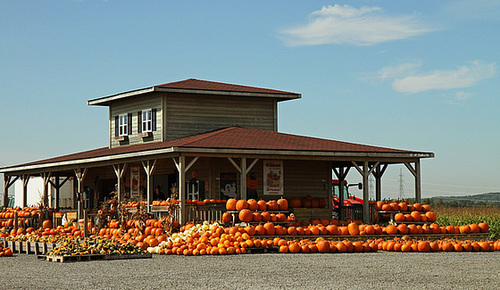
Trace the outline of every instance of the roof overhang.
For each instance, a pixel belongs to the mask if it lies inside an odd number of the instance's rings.
[[[270,93],[246,92],[215,90],[190,89],[168,88],[154,86],[152,87],[144,88],[130,91],[113,95],[103,97],[87,101],[87,105],[92,105],[109,106],[111,102],[136,96],[154,92],[174,93],[189,94],[219,95],[223,96],[242,97],[252,97],[273,98],[282,101],[296,99],[301,99],[301,94],[292,93],[288,94]]]
[[[393,163],[410,162],[422,158],[433,158],[435,153],[427,152],[407,152],[403,153],[371,152],[346,152],[324,151],[306,151],[284,150],[242,149],[206,148],[180,147],[169,147],[167,148],[157,149],[96,157],[55,162],[51,162],[36,164],[15,166],[0,168],[0,173],[4,173],[8,175],[13,173],[30,172],[38,172],[56,170],[64,170],[82,168],[89,166],[103,166],[125,162],[133,162],[153,158],[167,158],[178,155],[185,155],[215,157],[233,157],[237,158],[241,157],[254,158],[272,158],[312,160],[337,161],[360,161],[364,160],[376,162],[389,163]]]

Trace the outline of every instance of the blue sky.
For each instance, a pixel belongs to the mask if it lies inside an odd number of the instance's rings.
[[[499,80],[500,46],[500,2],[486,0],[464,1],[123,1],[2,1],[0,9],[0,167],[107,146],[107,108],[86,106],[86,100],[116,93],[168,82],[192,78],[278,89],[302,93],[303,99],[282,103],[279,107],[279,131],[284,132],[387,147],[435,152],[436,158],[422,160],[422,197],[500,191],[500,84]],[[405,197],[413,197],[413,178],[405,167],[391,165],[383,177],[383,197],[396,197],[399,192],[399,173],[403,167]],[[353,169],[348,177],[351,182],[360,182],[361,176]]]

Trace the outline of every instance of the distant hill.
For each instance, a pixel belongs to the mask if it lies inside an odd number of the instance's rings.
[[[441,196],[433,197],[431,198],[435,201],[441,199],[444,201],[449,201],[456,200],[454,201],[465,200],[477,201],[492,202],[500,202],[500,192],[492,192],[490,193],[485,193],[472,195],[460,196]]]

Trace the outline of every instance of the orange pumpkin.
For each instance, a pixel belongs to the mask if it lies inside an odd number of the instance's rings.
[[[251,222],[253,219],[253,212],[248,209],[242,209],[239,213],[239,220],[243,222]]]
[[[349,223],[347,227],[348,229],[349,235],[354,236],[354,235],[358,235],[359,233],[359,228],[358,224],[357,224],[353,222],[351,223]]]
[[[53,226],[52,221],[50,220],[44,220],[42,224],[42,228],[44,229],[48,228],[52,228]]]
[[[231,211],[237,210],[236,209],[236,205],[237,201],[238,200],[230,198],[232,199],[228,199],[226,203],[226,210]]]
[[[330,245],[328,241],[325,241],[323,240],[316,243],[316,244],[318,251],[318,252],[322,253],[326,253],[330,252]]]
[[[249,199],[248,202],[248,209],[252,211],[254,211],[258,210],[258,202],[254,199]]]
[[[238,200],[236,204],[236,210],[240,211],[244,209],[247,209],[248,207],[249,206],[247,201],[245,200]]]
[[[278,199],[277,203],[280,211],[287,211],[288,209],[288,201],[286,199],[280,198],[282,199]]]

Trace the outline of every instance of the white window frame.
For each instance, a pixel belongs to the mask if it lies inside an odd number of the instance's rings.
[[[128,114],[120,114],[118,120],[119,124],[118,125],[118,132],[119,132],[118,136],[128,136],[128,131],[129,133],[128,126],[129,126],[128,121]]]
[[[152,132],[152,128],[153,124],[152,119],[153,121],[152,114],[152,109],[150,108],[151,109],[142,110],[142,119],[141,117],[142,123],[141,121],[142,132],[146,133],[151,132]]]

